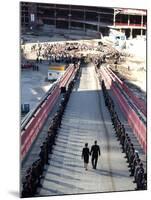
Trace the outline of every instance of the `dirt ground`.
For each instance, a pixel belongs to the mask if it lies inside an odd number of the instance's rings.
[[[129,54],[121,51],[121,55],[120,60],[118,63],[119,64],[114,64],[114,60],[107,60],[107,64],[109,64],[112,70],[124,81],[135,94],[136,95],[140,98],[144,100],[146,103],[146,94],[147,78],[147,74],[146,59],[141,57]],[[30,51],[30,48],[31,44],[29,43],[27,44],[26,45],[26,51],[25,49],[26,55],[26,59],[33,60],[37,59],[36,58],[36,54]],[[88,54],[88,52],[87,52],[84,53]],[[89,52],[89,53],[93,53],[92,52]],[[110,47],[113,48],[113,46]],[[94,55],[94,50],[93,52]]]
[[[109,64],[112,70],[120,77],[122,81],[124,81],[135,94],[136,95],[140,98],[144,100],[146,103],[146,92],[147,80],[146,65],[145,60],[143,60],[137,57],[133,56],[122,56],[121,59],[118,64],[114,64],[113,61],[110,61]]]

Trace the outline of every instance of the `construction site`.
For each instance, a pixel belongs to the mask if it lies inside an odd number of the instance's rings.
[[[146,78],[147,74],[146,55],[147,11],[142,9],[116,8],[40,3],[36,3],[20,2],[21,44],[21,121],[21,197],[46,196],[73,194],[79,194],[103,192],[147,190],[147,165],[146,161],[147,151],[146,131],[147,127],[147,103]],[[97,166],[94,167],[91,153],[87,168],[83,167],[83,161],[81,158],[83,146],[87,143],[90,147],[95,141],[97,141],[101,151]],[[138,167],[140,173],[136,173]],[[141,179],[138,178],[141,173]]]

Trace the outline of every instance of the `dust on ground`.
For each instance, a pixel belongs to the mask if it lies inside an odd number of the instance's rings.
[[[126,55],[122,55],[120,61],[116,64],[114,64],[114,60],[111,60],[107,63],[111,66],[110,67],[119,78],[126,83],[129,88],[133,91],[135,95],[146,102],[146,84],[147,86],[146,77],[146,63],[145,59],[140,58],[136,56],[128,55],[124,54]]]

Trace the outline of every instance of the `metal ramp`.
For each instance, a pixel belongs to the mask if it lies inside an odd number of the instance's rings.
[[[80,79],[76,84],[71,95],[64,114],[61,127],[58,133],[53,152],[50,156],[50,165],[45,168],[44,177],[41,182],[42,187],[38,189],[38,194],[35,196],[59,195],[66,194],[89,193],[100,192],[125,191],[134,190],[135,186],[133,182],[133,178],[129,176],[127,164],[123,154],[121,152],[121,148],[118,141],[116,139],[108,111],[105,106],[102,92],[96,76],[95,70],[93,65],[90,64],[82,68],[82,71]],[[93,144],[96,139],[101,148],[101,156],[98,161],[97,170],[92,169],[91,158],[88,167],[88,171],[85,171],[81,157],[82,149],[87,141],[90,149]]]

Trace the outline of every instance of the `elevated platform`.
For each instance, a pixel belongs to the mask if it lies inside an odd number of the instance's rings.
[[[105,106],[101,88],[96,75],[95,70],[93,65],[90,64],[82,68],[81,76],[74,88],[67,106],[58,135],[53,151],[53,153],[50,157],[50,165],[45,168],[44,178],[41,182],[43,187],[38,189],[38,196],[54,195],[69,194],[101,192],[124,191],[134,190],[135,186],[133,182],[133,178],[129,177],[128,167],[124,157],[125,155],[121,153],[121,148],[118,141],[116,139],[108,111]],[[85,171],[81,157],[82,149],[87,141],[90,149],[93,144],[96,139],[101,148],[101,156],[98,161],[98,165],[96,170],[92,169],[91,163],[91,159],[88,167],[88,171]]]

